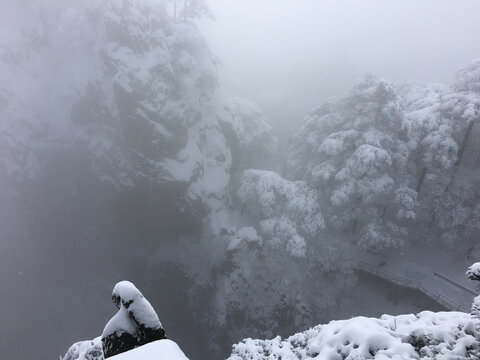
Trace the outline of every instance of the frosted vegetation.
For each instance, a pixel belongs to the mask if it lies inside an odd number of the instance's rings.
[[[279,142],[263,112],[246,99],[228,99],[219,91],[217,76],[218,59],[210,51],[193,19],[211,15],[202,1],[187,1],[186,9],[166,1],[94,0],[86,2],[56,2],[54,7],[30,1],[10,5],[5,18],[11,30],[0,34],[0,223],[6,243],[0,242],[4,259],[18,250],[11,243],[31,249],[32,260],[54,262],[58,268],[48,275],[54,292],[68,288],[73,293],[82,288],[97,291],[125,274],[139,279],[165,311],[163,323],[192,342],[181,347],[186,351],[209,354],[206,358],[226,357],[231,345],[245,337],[272,338],[279,333],[292,333],[330,319],[338,306],[347,304],[360,282],[354,267],[366,251],[377,256],[417,248],[434,255],[448,253],[462,268],[480,258],[480,123],[480,61],[473,61],[458,72],[454,84],[395,84],[368,74],[344,94],[326,101],[304,118],[289,144]],[[323,351],[354,360],[373,353],[379,359],[394,358],[394,351],[411,356],[439,353],[474,357],[473,336],[478,340],[478,323],[465,314],[424,314],[329,323],[284,340],[259,341],[249,340],[236,346],[231,359],[249,358],[251,352],[284,359],[306,359]],[[57,296],[45,300],[50,310],[63,312],[62,322],[72,309],[89,308],[79,328],[110,312],[81,290],[67,303]],[[28,292],[41,292],[44,283],[34,276],[24,279]],[[373,327],[380,340],[370,347],[370,335],[358,331],[364,327]],[[15,301],[8,293],[0,302],[0,308]],[[421,341],[415,338],[420,328],[431,332]],[[25,329],[32,325],[28,320],[16,319]],[[478,318],[480,303],[477,297],[473,310]],[[75,348],[70,359],[77,359],[81,348]],[[478,279],[478,265],[470,271]],[[78,279],[74,285],[64,277]]]
[[[233,352],[229,360],[253,359],[258,360],[277,359],[292,360],[323,359],[335,360],[374,359],[378,360],[435,359],[476,359],[480,356],[479,329],[479,322],[466,313],[444,312],[434,313],[426,311],[418,314],[394,316],[384,315],[378,319],[358,317],[349,320],[333,321],[326,325],[318,325],[304,332],[293,335],[285,339],[278,337],[271,340],[260,340],[246,339],[241,343],[234,345]]]

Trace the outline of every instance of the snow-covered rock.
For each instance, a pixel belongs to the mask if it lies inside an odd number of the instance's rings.
[[[286,339],[278,337],[271,340],[263,340],[245,339],[241,343],[234,345],[232,354],[228,360],[271,360],[275,359],[290,360],[306,360],[311,359],[334,360],[374,359],[378,360],[443,359],[478,359],[480,355],[480,334],[478,330],[479,322],[468,314],[459,312],[442,312],[436,313],[425,311],[415,315],[411,314],[397,316],[383,315],[380,319],[360,317],[339,321],[333,321],[325,325],[319,325],[304,332],[298,333]]]
[[[112,295],[113,300],[119,310],[106,325],[103,331],[102,336],[103,351],[105,358],[107,358],[157,340],[166,339],[164,329],[154,309],[137,288],[131,282],[123,281],[115,285]]]

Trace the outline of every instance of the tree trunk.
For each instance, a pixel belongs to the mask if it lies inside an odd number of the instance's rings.
[[[444,192],[446,193],[454,183],[458,170],[458,168],[462,161],[464,153],[468,143],[475,121],[476,120],[472,120],[469,124],[465,133],[458,155],[457,160],[454,165],[453,173],[451,179]]]
[[[468,126],[467,130],[464,136],[462,143],[455,166],[461,165],[460,164],[462,159],[471,133],[475,122],[473,119]]]
[[[423,168],[417,183],[416,190],[417,194],[419,194],[423,185],[425,178],[427,170],[427,168],[425,167]]]
[[[173,17],[175,23],[177,19],[177,0],[173,0]]]

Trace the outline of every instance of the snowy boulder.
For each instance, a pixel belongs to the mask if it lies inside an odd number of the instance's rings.
[[[102,334],[101,341],[102,341],[104,357],[107,358],[138,347],[156,340],[166,339],[165,332],[156,312],[150,304],[136,287],[131,282],[123,281],[116,284],[113,290],[112,297],[113,301],[119,310],[106,325]]]
[[[188,359],[176,343],[170,340],[164,339],[166,340],[155,341],[138,348],[123,353],[112,357],[111,360],[188,360]]]
[[[480,281],[480,262],[476,262],[478,263],[475,263],[469,267],[466,273],[466,277],[471,280],[475,280]]]

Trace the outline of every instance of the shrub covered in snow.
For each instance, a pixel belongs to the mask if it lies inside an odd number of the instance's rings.
[[[74,344],[69,348],[67,352],[61,360],[102,360],[104,359],[102,347],[101,337],[98,337],[92,340],[81,341]]]
[[[418,314],[394,316],[384,315],[379,319],[359,317],[341,321],[333,321],[326,325],[319,325],[301,333],[296,334],[283,340],[279,337],[269,340],[261,340],[245,339],[241,343],[234,345],[232,354],[229,360],[297,360],[320,359],[336,360],[373,359],[379,360],[442,359],[478,359],[480,355],[480,334],[478,330],[479,322],[468,314],[456,312],[446,312],[434,313],[426,311]]]
[[[469,267],[466,273],[467,278],[468,278],[471,280],[475,280],[480,281],[480,262],[476,262],[478,263],[475,263]]]
[[[258,170],[248,170],[244,172],[238,192],[238,196],[244,209],[251,214],[253,219],[257,219],[260,232],[269,246],[283,248],[290,254],[296,256],[305,256],[307,245],[307,239],[314,239],[325,225],[314,191],[301,181],[294,182],[286,180],[274,172]]]
[[[406,235],[402,220],[415,218],[416,193],[406,181],[405,176],[408,154],[408,147],[399,130],[399,125],[404,113],[396,91],[391,83],[369,75],[364,78],[344,96],[330,99],[308,116],[299,133],[294,136],[291,156],[289,162],[292,169],[294,178],[306,181],[312,188],[317,189],[317,195],[325,210],[326,223],[339,231],[351,234],[351,238],[362,248],[382,249],[401,245]]]

